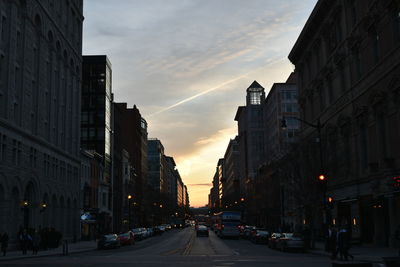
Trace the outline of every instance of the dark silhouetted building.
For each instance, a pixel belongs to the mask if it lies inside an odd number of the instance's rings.
[[[64,239],[72,239],[79,236],[80,188],[79,178],[80,160],[79,140],[80,134],[80,107],[82,54],[82,0],[66,1],[14,0],[16,1],[0,1],[0,204],[0,229],[9,233],[11,246],[16,243],[18,231],[23,228],[53,227],[62,233]]]

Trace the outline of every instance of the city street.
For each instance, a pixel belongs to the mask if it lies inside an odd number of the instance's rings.
[[[269,249],[266,245],[257,245],[247,240],[240,240],[220,239],[210,230],[210,237],[196,237],[195,232],[193,228],[187,228],[182,230],[173,230],[162,235],[151,238],[138,242],[132,247],[125,247],[118,249],[97,251],[75,254],[64,257],[60,256],[36,258],[2,262],[1,266],[56,266],[60,267],[65,266],[130,266],[134,264],[138,266],[249,266],[331,266],[330,260],[326,257],[304,253],[283,253],[279,251]]]

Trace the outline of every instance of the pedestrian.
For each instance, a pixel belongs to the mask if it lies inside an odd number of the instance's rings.
[[[398,225],[396,230],[395,233],[395,238],[397,241],[399,246],[400,242],[400,225]],[[400,247],[398,253],[399,255],[400,257]]]
[[[23,255],[25,255],[27,254],[27,250],[29,243],[32,239],[30,235],[28,234],[26,229],[24,229],[22,233],[19,235],[19,239],[21,247],[21,248]]]
[[[347,261],[349,256],[353,261],[354,257],[354,256],[349,253],[350,245],[350,240],[349,231],[344,227],[339,231],[338,236],[338,241],[337,239],[338,245],[338,250],[340,257],[341,260],[343,260]]]
[[[39,233],[36,229],[35,231],[32,238],[32,253],[33,255],[37,255],[39,248],[41,240],[41,238]]]
[[[329,246],[331,250],[331,259],[334,260],[336,259],[338,251],[337,242],[337,235],[338,235],[336,227],[332,226],[330,230],[329,241]]]
[[[8,244],[9,238],[7,232],[6,232],[0,237],[1,247],[1,251],[3,254],[3,256],[7,256],[6,255]]]

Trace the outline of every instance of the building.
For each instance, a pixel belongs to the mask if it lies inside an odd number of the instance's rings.
[[[131,207],[132,224],[136,226],[141,226],[145,224],[146,216],[146,209],[150,204],[146,201],[144,192],[148,192],[147,183],[147,125],[146,121],[142,117],[136,105],[131,108],[127,108],[127,103],[114,103],[115,118],[114,123],[116,127],[116,136],[115,138],[116,146],[115,150],[117,154],[121,155],[122,165],[117,165],[120,170],[122,168],[122,178],[129,174],[131,180],[129,184],[129,188],[124,187],[126,186],[122,179],[122,190],[127,194],[122,202],[124,207],[122,209],[125,214],[130,212],[128,207],[127,209],[127,195],[132,195],[133,199],[133,208]],[[126,220],[126,215],[122,221]]]
[[[387,0],[383,1],[338,1],[320,0],[316,5],[289,55],[289,59],[295,66],[298,76],[299,98],[301,119],[316,125],[320,122],[320,127],[312,127],[306,124],[302,124],[300,163],[303,177],[316,177],[322,172],[327,178],[325,194],[333,198],[333,209],[326,209],[310,204],[310,210],[316,211],[303,214],[305,222],[316,228],[320,228],[329,223],[351,226],[352,239],[381,246],[394,245],[394,233],[399,223],[400,197],[398,189],[398,178],[400,174],[400,152],[399,148],[400,124],[399,99],[400,87],[400,2]]]
[[[285,156],[293,150],[293,145],[298,142],[298,136],[300,127],[298,107],[298,93],[295,75],[293,72],[285,83],[274,83],[263,104],[263,108],[265,132],[265,145],[266,153],[264,162],[259,169],[255,183],[255,194],[253,198],[254,203],[258,203],[257,208],[259,213],[256,217],[256,224],[267,228],[274,229],[283,228],[286,224],[290,225],[295,222],[283,218],[289,208],[289,198],[292,192],[293,179],[291,175],[287,175],[287,169],[281,167],[283,163],[288,159]],[[257,213],[256,209],[253,213]],[[285,230],[290,232],[290,229]]]
[[[274,83],[263,104],[263,108],[266,132],[265,130],[265,147],[267,152],[265,158],[267,163],[277,160],[287,153],[290,148],[290,145],[298,141],[298,136],[300,127],[298,101],[298,92],[296,83],[289,83]],[[283,122],[286,125],[282,125]],[[294,73],[290,75],[295,75]]]
[[[167,185],[165,175],[166,168],[165,165],[165,159],[164,148],[160,140],[153,138],[155,139],[149,139],[148,142],[148,182],[152,189],[153,190],[160,195],[167,191]]]
[[[103,157],[104,163],[104,177],[99,186],[99,197],[102,208],[99,211],[99,217],[105,222],[110,224],[103,227],[106,232],[110,232],[112,228],[111,217],[112,219],[112,179],[113,175],[112,162],[112,143],[113,139],[112,134],[112,71],[111,64],[106,55],[97,55],[95,56],[83,56],[82,81],[81,125],[81,147],[86,150],[95,151]]]
[[[81,76],[82,24],[82,0],[66,1],[15,0],[15,1],[0,1],[0,140],[0,214],[5,215],[0,217],[0,228],[9,233],[11,246],[16,243],[17,233],[23,228],[53,227],[62,233],[65,239],[73,239],[78,236],[80,231],[79,214],[80,185],[79,181],[80,157],[79,144]]]
[[[259,166],[262,164],[265,157],[264,132],[265,131],[262,108],[262,104],[265,98],[264,88],[255,80],[247,89],[246,102],[246,106],[239,106],[234,120],[238,122],[238,136],[237,141],[239,145],[239,149],[240,163],[239,168],[241,185],[240,183],[241,192],[245,192],[244,196],[252,194],[252,188],[251,184],[254,180]]]
[[[230,140],[224,156],[224,167],[225,183],[223,186],[222,194],[224,197],[224,202],[229,205],[233,205],[237,206],[240,201],[240,186],[239,163],[239,153],[238,140],[237,142],[238,137],[234,137],[236,138]]]
[[[80,219],[81,217],[81,240],[94,240],[97,238],[98,234],[104,232],[108,223],[101,221],[99,216],[99,212],[102,203],[99,203],[99,186],[104,177],[104,161],[101,155],[94,151],[81,150],[81,184],[81,205],[82,209]]]

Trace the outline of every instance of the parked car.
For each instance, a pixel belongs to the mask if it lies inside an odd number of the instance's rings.
[[[165,232],[166,230],[165,226],[161,225],[157,227],[159,228],[161,232]]]
[[[154,234],[153,228],[146,228],[147,234],[148,232],[148,237],[152,237]]]
[[[269,235],[269,231],[268,233],[267,229],[256,229],[252,232],[251,237],[251,241],[258,244],[266,244],[268,241]]]
[[[133,245],[135,242],[134,233],[131,231],[127,231],[129,232],[119,234],[118,237],[119,243],[120,241],[121,246],[128,245]]]
[[[270,237],[268,239],[268,246],[269,248],[273,248],[276,249],[277,247],[277,241],[281,236],[283,234],[279,233],[272,233]]]
[[[145,239],[144,232],[142,229],[143,228],[135,228],[131,230],[133,231],[131,232],[133,232],[137,242],[138,241]]]
[[[203,225],[199,225],[196,231],[196,233],[197,237],[202,236],[207,236],[208,238],[209,234],[209,231],[207,227],[208,226]]]
[[[159,226],[157,226],[153,228],[153,235],[159,235],[163,234],[164,231],[161,230]]]
[[[285,251],[289,249],[295,249],[304,250],[305,248],[305,244],[303,238],[302,239],[301,235],[292,233],[283,233],[281,237],[277,240],[277,248],[281,250],[281,251]]]
[[[250,239],[251,236],[253,231],[255,231],[256,227],[254,226],[245,226],[243,230],[242,235],[241,237],[245,239]]]
[[[97,245],[98,249],[118,248],[121,246],[117,235],[115,234],[110,234],[108,235],[103,235],[98,241]]]

